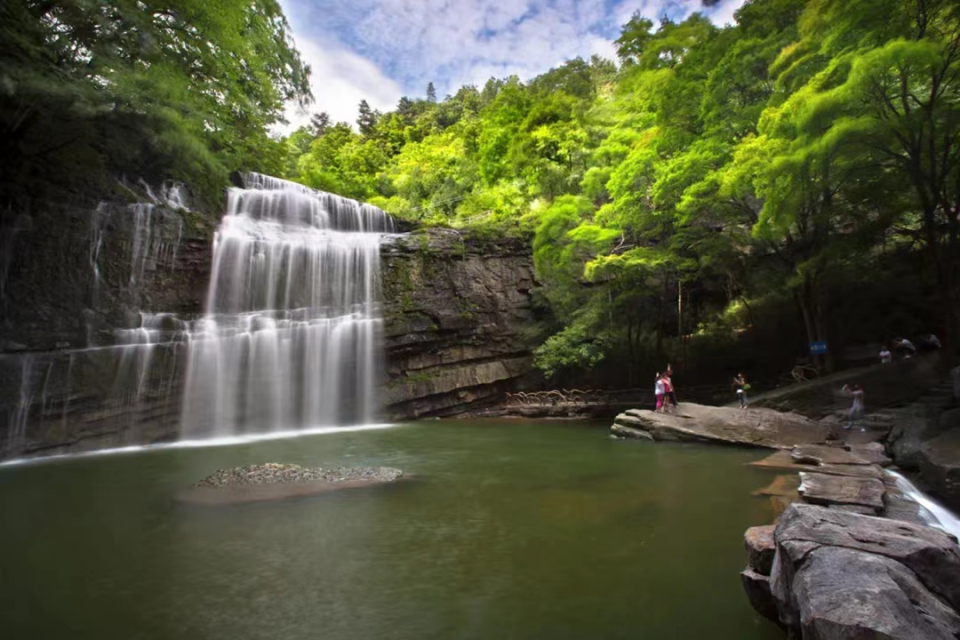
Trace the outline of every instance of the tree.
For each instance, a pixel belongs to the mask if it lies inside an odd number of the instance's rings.
[[[429,82],[427,88],[427,98],[428,102],[435,103],[437,102],[437,96],[435,88],[432,82]]]
[[[311,126],[313,129],[315,136],[319,137],[323,135],[331,125],[332,123],[330,115],[326,112],[320,112],[315,114],[311,118]]]
[[[379,119],[380,115],[378,111],[372,109],[364,98],[359,105],[359,115],[357,121],[359,129],[362,134],[366,135],[371,134]]]
[[[216,199],[230,170],[262,168],[276,145],[269,137],[267,128],[281,120],[286,101],[309,102],[309,70],[294,47],[285,18],[276,0],[253,0],[245,4],[197,3],[187,0],[151,2],[64,0],[60,2],[10,0],[0,5],[0,72],[7,95],[0,108],[0,151],[5,159],[0,179],[0,201],[26,197],[31,193],[50,193],[65,188],[79,192],[90,189],[102,192],[104,182],[114,173],[189,180],[196,190]]]

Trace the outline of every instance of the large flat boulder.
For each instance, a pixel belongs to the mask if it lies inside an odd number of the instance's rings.
[[[630,409],[615,419],[615,424],[643,430],[649,433],[655,441],[669,441],[709,442],[732,445],[778,449],[789,449],[798,444],[821,442],[827,437],[831,428],[796,414],[780,412],[768,409],[754,409],[744,410],[728,407],[713,407],[690,403],[681,403],[674,413],[659,413],[649,410]]]
[[[884,506],[883,497],[885,490],[884,484],[879,480],[871,478],[859,478],[808,472],[801,472],[799,492],[805,501],[813,504],[830,505],[853,505],[867,507],[879,512]]]

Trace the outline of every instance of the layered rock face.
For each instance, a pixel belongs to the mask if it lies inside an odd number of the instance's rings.
[[[390,418],[455,415],[501,398],[505,391],[529,385],[537,378],[532,372],[531,344],[523,336],[523,330],[534,322],[530,293],[536,283],[529,242],[517,239],[483,241],[443,228],[412,233],[384,246],[382,259],[384,314],[387,369],[385,404]]]
[[[179,413],[181,372],[170,339],[180,330],[172,316],[150,314],[155,308],[176,313],[179,318],[189,318],[200,313],[209,269],[211,227],[204,216],[190,210],[181,187],[169,184],[155,190],[141,185],[127,194],[132,202],[114,202],[85,207],[54,205],[2,220],[2,339],[0,343],[0,458],[127,445],[174,438]]]

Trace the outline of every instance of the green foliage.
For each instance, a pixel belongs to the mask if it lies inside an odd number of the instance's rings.
[[[960,6],[948,0],[753,0],[736,11],[737,25],[719,28],[697,13],[678,23],[665,18],[657,25],[636,13],[616,41],[620,67],[598,58],[569,61],[526,83],[516,77],[489,80],[481,89],[469,85],[440,101],[428,86],[427,100],[401,99],[395,110],[381,115],[363,108],[357,132],[344,125],[324,127],[306,147],[300,131],[287,140],[285,149],[300,155],[288,175],[317,187],[368,199],[407,221],[471,230],[476,237],[532,236],[543,328],[552,333],[536,352],[536,363],[548,376],[602,378],[604,368],[641,381],[667,357],[679,365],[703,362],[738,344],[766,344],[777,362],[787,362],[813,340],[849,339],[828,309],[853,276],[885,262],[888,251],[900,257],[925,247],[934,276],[955,323],[960,319],[958,240],[960,229]],[[784,323],[790,313],[799,333],[787,341],[762,323]]]
[[[288,100],[309,101],[308,69],[293,46],[286,20],[276,0],[255,0],[247,3],[171,0],[152,2],[72,0],[45,2],[38,0],[8,0],[0,8],[0,90],[5,95],[0,108],[0,152],[5,157],[0,182],[0,200],[23,202],[40,195],[66,191],[81,195],[102,192],[108,179],[121,173],[155,179],[170,178],[188,181],[208,199],[218,198],[229,171],[246,168],[283,172],[287,149],[268,137],[268,127],[281,119],[284,105]]]

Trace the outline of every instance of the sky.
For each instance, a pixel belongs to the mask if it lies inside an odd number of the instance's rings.
[[[597,54],[615,61],[614,41],[619,35],[620,28],[637,11],[657,22],[663,14],[677,20],[698,9],[718,25],[733,22],[733,13],[745,0],[708,0],[705,5],[702,0],[280,0],[304,60],[312,69],[312,88],[315,102],[305,114],[288,109],[289,131],[306,122],[312,112],[327,111],[334,121],[354,122],[362,98],[379,111],[393,110],[400,97],[425,98],[428,83],[433,82],[440,99],[467,83],[480,87],[491,77],[503,78],[515,74],[526,81],[567,60]]]

